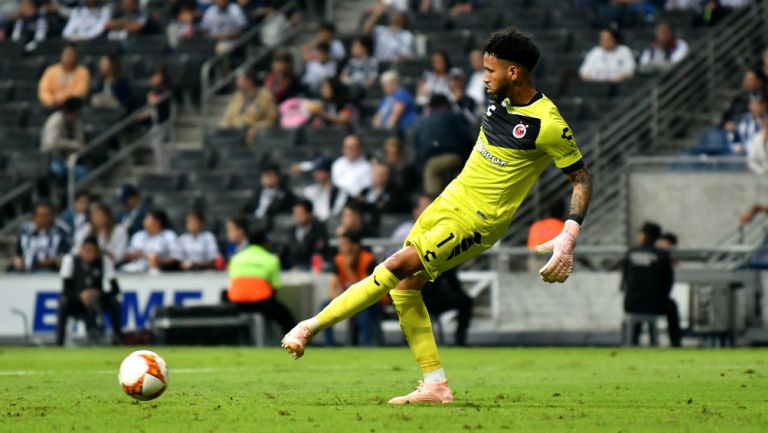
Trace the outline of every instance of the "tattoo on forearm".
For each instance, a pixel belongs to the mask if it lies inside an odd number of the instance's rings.
[[[573,192],[571,202],[570,213],[578,215],[583,218],[587,212],[592,193],[592,179],[590,174],[586,167],[585,167],[567,175],[573,187]]]

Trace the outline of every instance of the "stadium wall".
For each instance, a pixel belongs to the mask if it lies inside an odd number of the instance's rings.
[[[656,221],[667,231],[672,231],[678,235],[681,248],[705,248],[718,246],[718,241],[739,224],[739,216],[755,203],[768,204],[768,178],[756,176],[746,172],[683,172],[675,171],[665,172],[649,171],[631,173],[628,180],[629,192],[629,230],[630,240],[634,241],[633,232],[642,225],[644,221]]]

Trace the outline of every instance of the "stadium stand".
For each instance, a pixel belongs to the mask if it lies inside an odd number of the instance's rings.
[[[163,139],[169,162],[169,171],[151,174],[152,168],[143,163],[142,146],[129,146],[153,129],[152,121],[132,122],[141,116],[112,109],[88,107],[84,113],[90,150],[81,157],[81,163],[95,175],[74,189],[93,188],[109,202],[113,187],[132,179],[150,203],[165,208],[178,232],[185,212],[193,207],[202,210],[219,241],[224,244],[223,226],[226,218],[253,205],[260,167],[275,163],[286,177],[286,186],[297,194],[311,181],[306,164],[320,156],[337,158],[344,136],[353,131],[361,137],[368,158],[383,159],[383,141],[397,132],[372,128],[372,118],[385,94],[377,83],[350,102],[355,120],[346,127],[318,125],[306,112],[308,100],[316,101],[318,96],[306,88],[299,91],[293,111],[281,104],[282,121],[257,131],[253,145],[245,145],[245,131],[217,129],[224,100],[228,100],[238,71],[247,70],[262,78],[268,75],[276,47],[293,53],[293,68],[300,77],[306,60],[298,54],[305,41],[316,42],[315,22],[295,12],[298,6],[291,5],[275,12],[287,18],[285,26],[298,25],[297,38],[282,41],[279,47],[268,44],[268,30],[262,22],[241,33],[243,43],[231,52],[216,56],[216,42],[200,32],[173,42],[164,34],[169,25],[177,22],[180,10],[170,2],[148,1],[144,11],[153,23],[146,31],[119,41],[102,37],[77,43],[80,60],[96,78],[100,56],[117,54],[139,107],[151,89],[148,78],[156,67],[165,68],[180,117],[169,120],[170,135]],[[686,121],[665,143],[642,143],[645,132],[634,134],[622,146],[607,150],[596,144],[613,129],[609,123],[631,116],[632,97],[650,92],[686,66],[686,60],[662,72],[638,74],[621,83],[581,82],[577,72],[587,52],[596,44],[606,11],[589,3],[564,0],[479,0],[470,2],[472,11],[420,10],[416,1],[410,10],[406,29],[414,35],[413,56],[393,62],[379,62],[379,72],[397,70],[405,89],[412,95],[431,66],[430,53],[447,51],[452,65],[470,73],[471,53],[488,33],[504,25],[515,25],[532,34],[544,54],[535,71],[537,85],[558,104],[588,156],[594,158],[598,191],[594,208],[616,206],[623,191],[612,188],[628,154],[670,153],[669,143],[695,133],[701,124]],[[46,160],[37,153],[38,135],[48,113],[37,101],[38,80],[46,67],[56,62],[66,42],[58,34],[50,34],[32,50],[8,37],[0,43],[0,100],[4,101],[0,111],[2,184],[18,187],[2,189],[0,221],[7,245],[11,245],[14,232],[36,198],[46,197],[60,208],[67,207],[67,185],[56,182],[47,172]],[[689,42],[692,57],[698,56],[714,31],[696,11],[657,9],[651,17],[631,10],[609,11],[633,56],[637,59],[654,40],[654,23],[670,22],[679,37]],[[546,174],[520,211],[506,242],[522,246],[526,229],[552,202],[566,198],[556,191],[562,182],[553,171]],[[373,14],[379,14],[378,26],[388,26],[388,13],[376,1],[336,3],[335,8],[346,13],[334,37],[350,54],[352,41],[362,35],[365,21]],[[586,243],[621,244],[627,240],[621,235],[623,224],[617,220],[609,234],[586,231]],[[384,237],[401,216],[394,214],[375,215]],[[405,131],[406,155],[414,159],[413,136]],[[283,120],[299,115],[301,126],[286,129]],[[747,12],[723,13],[723,20],[740,20]],[[596,221],[609,221],[610,213],[596,214]],[[326,113],[334,109],[330,101],[321,101]],[[753,52],[765,46],[749,44]],[[278,226],[288,225],[278,214]],[[414,184],[412,193],[422,188]],[[198,22],[202,13],[195,12]]]

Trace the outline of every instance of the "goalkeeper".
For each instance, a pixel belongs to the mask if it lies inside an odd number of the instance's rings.
[[[492,34],[484,44],[484,82],[492,101],[482,119],[481,128],[473,150],[462,171],[421,215],[412,229],[402,249],[377,266],[371,275],[352,286],[314,317],[300,323],[283,338],[283,346],[296,358],[301,357],[310,338],[319,332],[351,316],[376,302],[389,292],[399,317],[401,328],[423,373],[423,379],[416,390],[407,395],[390,399],[391,404],[418,403],[450,403],[454,399],[438,354],[429,316],[419,291],[427,281],[433,281],[442,273],[490,248],[507,230],[516,211],[540,175],[552,160],[573,186],[570,214],[561,233],[551,240],[537,247],[538,251],[555,253],[539,272],[545,283],[565,282],[573,267],[573,249],[591,197],[591,178],[569,127],[552,101],[535,88],[531,73],[539,58],[539,50],[530,38],[513,27]]]

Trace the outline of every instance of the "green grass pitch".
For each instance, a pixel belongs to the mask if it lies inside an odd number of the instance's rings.
[[[442,349],[442,357],[457,399],[453,405],[389,407],[385,400],[408,391],[420,375],[406,348],[380,349],[309,349],[305,357],[297,362],[278,349],[156,347],[169,364],[170,387],[162,397],[150,402],[136,402],[123,394],[116,380],[116,368],[131,348],[88,348],[64,350],[45,348],[0,348],[0,432],[184,432],[334,432],[640,432],[767,432],[768,426],[768,350],[723,350],[521,349]]]

